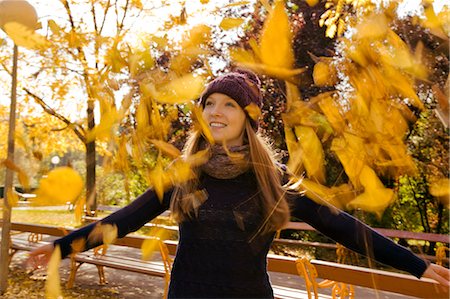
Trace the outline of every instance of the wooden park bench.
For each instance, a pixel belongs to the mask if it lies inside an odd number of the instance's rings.
[[[318,278],[331,280],[375,289],[424,298],[449,298],[448,290],[441,291],[433,281],[426,279],[417,280],[414,276],[347,265],[331,262],[312,260],[311,263],[317,271]],[[97,255],[90,250],[73,256],[76,268],[72,265],[71,273],[75,273],[81,264],[86,263],[93,264],[100,268],[109,267],[155,276],[168,278],[171,272],[164,266],[164,262],[148,262],[107,253]],[[12,231],[26,232],[30,233],[30,239],[20,240],[15,236],[11,245],[12,250],[31,250],[43,242],[39,234],[59,237],[70,231],[55,227],[35,224],[12,223],[11,227]],[[297,267],[298,259],[294,257],[288,257],[268,254],[268,271],[283,273],[294,275],[299,275]],[[273,287],[275,297],[281,299],[306,298],[305,290],[274,285]],[[142,243],[147,237],[132,235],[116,240],[115,245],[141,249]],[[169,256],[176,253],[177,241],[168,241],[164,241]]]

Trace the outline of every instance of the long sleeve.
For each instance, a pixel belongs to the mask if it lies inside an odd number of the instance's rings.
[[[374,259],[379,262],[410,273],[420,279],[429,264],[406,248],[381,235],[357,219],[346,213],[337,209],[333,210],[325,206],[320,205],[304,196],[298,195],[293,196],[289,199],[291,206],[291,215],[304,221],[312,226],[320,232],[337,242],[354,251]]]
[[[59,245],[61,250],[61,255],[63,259],[73,251],[71,245],[74,240],[83,239],[86,241],[85,246],[85,250],[93,248],[102,244],[102,240],[94,240],[88,237],[91,232],[98,223],[105,224],[111,224],[116,226],[118,230],[118,238],[122,238],[129,233],[137,230],[146,223],[159,215],[163,212],[168,209],[172,192],[171,190],[165,193],[162,201],[160,201],[153,190],[149,189],[132,202],[132,203],[97,222],[92,223],[72,232],[68,235],[54,241],[54,246]]]

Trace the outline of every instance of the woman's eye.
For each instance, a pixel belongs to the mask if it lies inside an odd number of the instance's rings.
[[[212,102],[211,101],[207,101],[205,104],[205,106],[213,105],[212,104]]]
[[[227,102],[226,105],[230,107],[235,107],[235,104],[232,102]]]

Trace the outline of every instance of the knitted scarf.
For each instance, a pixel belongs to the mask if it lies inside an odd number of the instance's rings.
[[[199,168],[203,171],[207,174],[215,178],[222,179],[232,179],[246,172],[250,168],[249,157],[249,144],[239,146],[235,146],[227,148],[221,145],[210,145],[210,157],[208,161]],[[201,144],[199,148],[206,148],[206,144]]]

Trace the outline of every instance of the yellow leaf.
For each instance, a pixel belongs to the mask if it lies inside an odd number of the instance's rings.
[[[288,111],[291,109],[291,105],[301,100],[301,95],[298,86],[287,81],[285,82],[286,86],[286,111],[290,112]]]
[[[320,99],[318,104],[320,108],[326,117],[331,126],[332,126],[333,130],[339,133],[343,132],[346,126],[345,120],[344,120],[343,116],[339,110],[339,106],[330,93],[325,94],[321,94],[323,95]]]
[[[45,297],[48,299],[57,299],[62,298],[62,295],[60,283],[59,267],[61,259],[61,252],[58,244],[54,249],[48,264],[47,273],[47,278],[45,284]]]
[[[246,5],[250,3],[250,1],[236,1],[238,2],[231,3],[226,5],[225,7],[241,6]]]
[[[313,74],[313,79],[315,84],[319,86],[334,86],[337,82],[337,76],[335,68],[331,65],[331,59],[324,59],[326,58],[322,59],[314,65]]]
[[[84,251],[85,250],[86,240],[83,238],[79,238],[72,241],[71,246],[73,254],[74,253],[79,253]]]
[[[262,34],[260,47],[261,51],[261,58],[263,63],[271,67],[286,69],[290,69],[293,67],[294,57],[292,46],[292,34],[289,19],[285,10],[284,1],[276,1],[273,12],[270,13],[265,22]]]
[[[74,212],[75,216],[75,220],[77,223],[81,223],[83,215],[84,215],[84,209],[86,202],[86,200],[84,196],[82,196],[77,202],[75,206]]]
[[[111,244],[117,239],[118,233],[118,229],[116,225],[114,224],[103,224],[101,225],[102,231],[103,244],[107,245]]]
[[[438,198],[441,202],[443,204],[448,208],[450,205],[449,206],[450,190],[450,179],[446,178],[442,178],[434,182],[430,185],[430,194]]]
[[[244,21],[243,19],[239,18],[224,18],[221,22],[219,26],[224,30],[229,30],[240,26]]]
[[[238,65],[243,67],[248,68],[258,73],[285,80],[293,83],[298,85],[294,77],[304,72],[307,68],[295,69],[291,69],[279,67],[276,67],[264,64],[258,63],[254,63],[244,62],[242,63],[238,63]]]
[[[43,49],[49,46],[49,42],[45,38],[44,36],[38,34],[30,29],[26,26],[17,22],[9,22],[4,25],[3,29],[14,42],[16,45],[31,49]]]
[[[243,63],[256,63],[256,60],[254,55],[252,51],[243,49],[244,48],[239,48],[233,47],[235,48],[230,48],[229,52],[230,54],[231,59],[236,62]]]
[[[361,187],[359,176],[366,162],[366,154],[363,140],[356,136],[350,134],[344,133],[344,137],[338,137],[333,139],[331,147],[331,150],[336,153],[340,161],[343,166],[346,173],[355,188],[358,189]]]
[[[313,6],[314,6],[320,1],[318,0],[306,0],[307,4],[312,7]]]
[[[373,14],[365,19],[365,21],[359,23],[356,27],[356,31],[355,38],[360,39],[376,39],[384,37],[387,33],[389,28],[388,25],[388,20],[384,14]]]
[[[205,163],[209,160],[209,149],[204,149],[206,150],[201,150],[194,154],[186,158],[186,162],[190,164],[192,168],[193,167],[196,167],[201,165]]]
[[[33,201],[33,204],[38,205],[63,205],[68,203],[66,202],[74,202],[81,193],[83,185],[83,181],[79,173],[72,168],[68,167],[57,167],[49,172],[49,173],[40,180],[39,188],[35,192],[37,196]]]
[[[296,175],[300,175],[303,171],[303,167],[302,158],[301,158],[303,154],[302,150],[294,134],[293,129],[285,125],[285,138],[287,147],[289,154],[289,159],[287,165],[288,169],[294,174]]]
[[[299,141],[298,141],[302,149],[302,160],[306,170],[308,178],[315,180],[320,183],[324,183],[325,181],[324,154],[321,142],[314,131],[311,127],[301,126],[295,126],[295,133]]]
[[[175,79],[170,82],[162,87],[153,95],[158,102],[172,104],[176,104],[185,103],[192,100],[196,99],[201,93],[204,87],[205,81],[202,76],[194,76],[193,74],[189,74]]]
[[[155,192],[160,200],[162,200],[164,192],[165,186],[164,178],[165,174],[160,160],[158,160],[155,167],[154,168],[150,173],[150,178]]]
[[[193,119],[196,130],[200,131],[206,139],[210,144],[214,144],[215,142],[209,127],[206,122],[203,118],[202,113],[202,109],[200,106],[196,105],[192,105],[191,107],[192,115],[192,119]]]
[[[10,189],[6,191],[6,194],[9,206],[12,207],[16,207],[18,205],[18,201],[19,199],[17,193],[11,189]]]
[[[361,209],[365,211],[375,213],[379,219],[382,215],[382,214],[387,207],[393,202],[394,198],[394,194],[393,190],[384,187],[384,186],[374,171],[369,166],[364,166],[360,174],[359,180],[364,187],[364,192],[348,203],[347,206],[348,209]]]
[[[13,171],[17,172],[18,176],[19,183],[21,184],[24,189],[28,189],[30,188],[29,184],[29,180],[28,176],[25,172],[24,170],[23,170],[16,164],[10,160],[8,159],[6,159],[2,161],[2,163],[3,165]]]
[[[181,154],[181,153],[176,147],[171,144],[168,143],[161,140],[151,139],[150,142],[152,142],[157,148],[170,156],[174,158],[178,158]]]
[[[259,107],[254,103],[252,102],[244,108],[246,112],[247,112],[251,119],[258,121],[261,116],[261,111]]]

